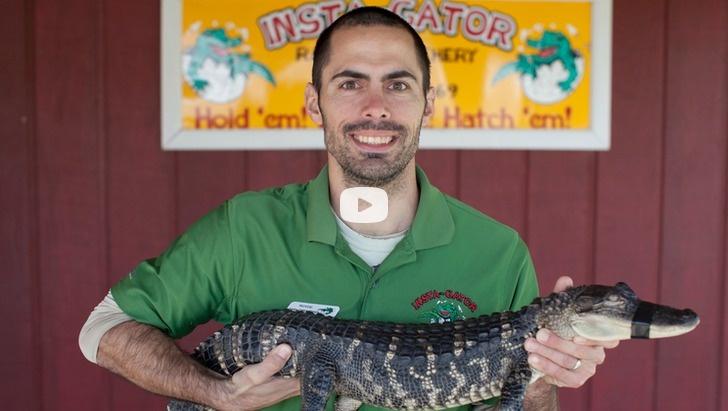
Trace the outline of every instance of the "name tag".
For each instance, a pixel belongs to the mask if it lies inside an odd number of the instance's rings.
[[[330,305],[326,305],[311,303],[295,301],[289,304],[287,308],[291,310],[305,311],[309,311],[318,313],[327,316],[331,317],[335,317],[340,310],[339,306]]]

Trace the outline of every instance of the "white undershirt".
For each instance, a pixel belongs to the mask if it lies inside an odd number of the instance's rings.
[[[84,356],[91,362],[96,363],[96,357],[100,341],[103,335],[114,326],[134,319],[122,311],[109,291],[103,300],[94,308],[81,330],[79,337],[79,346]],[[379,266],[406,234],[407,230],[386,236],[369,236],[361,234],[349,227],[332,210],[343,238],[348,243],[351,250],[370,266],[375,268]]]
[[[364,235],[352,229],[335,213],[333,213],[343,238],[348,244],[352,251],[360,257],[369,265],[373,267],[379,266],[406,234],[407,230],[389,235],[381,236],[374,236]]]
[[[96,363],[96,357],[100,341],[103,335],[109,330],[117,325],[134,319],[123,312],[115,301],[110,291],[109,291],[103,300],[94,308],[81,330],[79,337],[79,346],[84,356],[91,362]]]

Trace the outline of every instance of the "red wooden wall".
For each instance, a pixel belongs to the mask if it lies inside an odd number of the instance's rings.
[[[159,148],[159,3],[154,1],[46,0],[5,0],[0,15],[0,85],[0,237],[2,337],[0,341],[0,405],[11,410],[41,409],[92,410],[162,409],[163,400],[146,393],[84,361],[77,347],[77,334],[84,319],[112,284],[143,258],[156,255],[186,226],[224,199],[240,191],[307,179],[316,173],[326,157],[320,152],[162,152]],[[562,391],[563,410],[728,410],[727,250],[728,90],[728,3],[724,0],[614,0],[613,147],[609,152],[425,151],[416,157],[438,186],[519,230],[529,243],[546,291],[560,274],[569,273],[579,282],[613,283],[625,279],[646,298],[694,308],[702,317],[702,325],[690,335],[664,341],[627,342],[612,352],[588,387]],[[204,330],[184,343],[199,339]]]

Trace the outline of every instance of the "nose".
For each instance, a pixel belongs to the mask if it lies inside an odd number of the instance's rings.
[[[362,112],[362,116],[368,119],[377,120],[386,119],[390,118],[391,114],[383,96],[381,92],[371,91],[367,95],[364,107]]]
[[[698,318],[698,317],[697,313],[690,309],[686,309],[682,311],[682,319],[687,322],[688,321],[693,321]]]

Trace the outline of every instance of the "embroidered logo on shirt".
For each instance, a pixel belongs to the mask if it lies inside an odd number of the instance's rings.
[[[426,306],[430,309],[423,310],[420,317],[425,320],[431,323],[442,323],[465,319],[463,306],[467,307],[471,312],[477,311],[477,304],[469,297],[461,292],[450,290],[443,291],[435,290],[430,290],[417,297],[411,304],[415,310],[419,310]],[[434,305],[429,303],[434,301]]]
[[[326,305],[311,303],[295,301],[289,304],[287,308],[291,310],[308,311],[315,312],[326,316],[335,317],[338,313],[341,307],[332,305]]]

